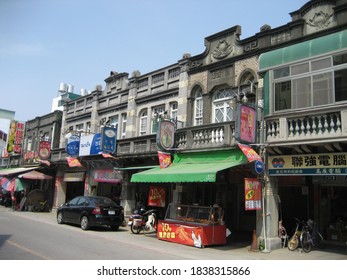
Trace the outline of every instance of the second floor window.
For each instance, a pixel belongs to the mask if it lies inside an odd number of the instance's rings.
[[[174,103],[170,103],[170,119],[175,120],[177,119],[178,111],[178,103],[176,102],[172,102]]]
[[[200,87],[195,90],[194,112],[194,125],[202,125],[203,123],[203,102],[202,91]]]
[[[213,121],[214,123],[230,121],[233,120],[233,111],[229,104],[231,100],[232,94],[231,88],[226,88],[222,89],[218,89],[214,95],[213,108]]]
[[[152,126],[151,133],[156,133],[158,129],[158,125],[161,115],[162,117],[165,111],[165,105],[161,105],[161,106],[156,107],[151,110],[155,113],[154,114],[152,121]]]
[[[347,95],[343,93],[347,92],[347,54],[345,53],[290,65],[273,70],[274,111],[279,111],[293,109],[297,109],[314,107],[331,104],[338,102],[347,100]]]
[[[121,136],[123,140],[126,136],[126,128],[127,120],[127,116],[126,114],[122,114],[122,125],[121,132],[122,130]]]
[[[147,131],[147,125],[148,119],[147,110],[144,110],[140,115],[140,135],[145,135]]]

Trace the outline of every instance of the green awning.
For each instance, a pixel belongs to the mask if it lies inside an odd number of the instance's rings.
[[[166,183],[189,182],[215,182],[216,180],[217,172],[229,168],[239,165],[244,164],[248,162],[247,158],[240,149],[233,150],[222,151],[200,152],[175,154],[173,164],[165,169],[155,168],[145,171],[137,173],[132,175],[131,182],[136,183]]]

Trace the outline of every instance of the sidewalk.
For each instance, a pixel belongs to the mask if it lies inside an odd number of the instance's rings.
[[[313,248],[310,253],[304,253],[300,248],[295,251],[289,251],[288,248],[284,248],[273,250],[269,252],[262,252],[257,250],[251,251],[252,236],[250,236],[248,241],[246,237],[234,235],[229,240],[228,244],[224,245],[207,247],[202,249],[196,249],[199,250],[203,250],[205,255],[214,259],[221,259],[225,257],[227,259],[252,260],[347,260],[347,246],[326,245],[324,250],[320,250]],[[29,212],[25,211],[19,212],[14,211],[14,214],[19,215],[39,221],[55,224],[56,222],[56,209],[53,209],[50,213],[42,212]],[[156,239],[155,235],[153,235],[153,239],[148,240],[148,247],[152,246],[154,242],[165,242]],[[127,227],[122,227],[120,233],[125,235],[124,239],[129,238],[124,234],[129,234]],[[0,205],[0,211],[13,211],[11,208],[6,208]],[[185,245],[175,244],[172,243],[168,246],[183,246]]]

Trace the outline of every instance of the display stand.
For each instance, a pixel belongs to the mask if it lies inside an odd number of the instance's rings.
[[[159,220],[158,223],[157,235],[158,239],[181,244],[198,247],[202,247],[212,245],[226,244],[226,227],[223,221],[223,210],[217,205],[209,207],[199,206],[194,206],[175,204],[171,203],[169,206],[164,220]]]

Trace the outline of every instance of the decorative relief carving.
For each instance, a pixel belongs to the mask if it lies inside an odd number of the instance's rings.
[[[211,80],[213,80],[223,78],[226,76],[226,71],[224,70],[219,70],[211,72]]]
[[[287,31],[284,32],[276,34],[271,37],[271,44],[276,44],[290,40],[291,40],[292,35],[291,32]]]
[[[220,40],[216,48],[213,52],[212,56],[216,59],[220,59],[224,58],[230,54],[233,50],[234,49],[232,45],[227,42],[227,41],[223,39],[224,40]]]
[[[330,13],[322,11],[319,11],[315,13],[312,18],[306,21],[306,25],[307,24],[312,27],[316,28],[316,30],[320,30],[328,27],[332,22],[333,12]]]
[[[191,61],[189,67],[191,69],[197,68],[203,65],[203,64],[202,60],[198,60],[194,61]]]
[[[246,45],[245,44],[244,51],[247,52],[258,48],[258,42],[256,41],[254,41],[250,43]]]

